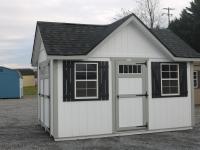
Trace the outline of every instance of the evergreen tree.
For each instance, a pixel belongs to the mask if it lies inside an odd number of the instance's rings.
[[[168,28],[170,29],[184,40],[189,44],[195,49],[200,52],[200,0],[194,0],[194,1],[190,3],[190,7],[188,7],[183,10],[179,19],[176,19],[171,22]]]

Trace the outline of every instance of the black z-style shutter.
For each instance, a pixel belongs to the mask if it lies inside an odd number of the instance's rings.
[[[197,74],[197,76],[198,88],[200,88],[200,71],[197,71],[198,76]]]
[[[188,95],[187,82],[187,64],[185,63],[179,63],[179,74],[180,88],[180,96],[182,97],[186,97]]]
[[[63,61],[63,101],[70,101],[74,100],[74,62],[70,60],[66,60],[68,61]]]
[[[109,67],[108,62],[104,61],[100,62],[98,64],[98,71],[99,87],[99,99],[102,100],[108,100],[109,98],[109,79],[108,81],[109,77],[108,79],[109,73]]]
[[[153,62],[151,63],[152,79],[152,98],[157,98],[161,97],[161,80],[160,67],[160,63],[158,62]]]

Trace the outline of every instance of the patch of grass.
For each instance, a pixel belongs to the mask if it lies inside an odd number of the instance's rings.
[[[29,95],[37,95],[37,87],[35,86],[28,86],[30,87],[25,87],[23,88],[24,92],[24,96]]]

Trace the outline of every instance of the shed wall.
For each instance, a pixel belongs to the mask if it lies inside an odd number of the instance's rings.
[[[104,42],[97,46],[94,50],[89,53],[89,57],[123,57],[144,58],[158,58],[162,59],[169,58],[169,56],[165,53],[166,49],[154,38],[147,31],[146,33],[142,27],[135,23],[130,23],[121,29],[114,32],[112,36],[108,37]]]
[[[91,135],[106,134],[112,133],[112,94],[110,94],[108,101],[93,101],[71,102],[63,102],[63,65],[62,61],[59,61],[58,64],[58,136],[61,137],[83,136]],[[110,68],[109,77],[110,85],[111,85],[112,78],[111,74],[111,70]],[[110,86],[110,93],[111,93],[112,89]]]
[[[113,120],[112,97],[112,89],[112,80],[114,83],[113,77],[111,65],[113,61],[109,60],[109,65],[110,69],[109,76],[110,85],[109,89],[110,93],[109,101],[93,101],[71,102],[63,102],[63,66],[62,61],[58,61],[57,68],[57,72],[58,78],[56,79],[58,88],[57,87],[58,103],[57,110],[58,112],[57,124],[56,124],[58,132],[57,136],[58,138],[71,137],[83,136],[94,135],[109,134],[113,133]],[[157,61],[168,62],[171,60],[163,59],[153,59],[148,61],[148,90],[149,96],[147,100],[148,102],[148,109],[147,113],[148,119],[148,130],[160,130],[190,127],[192,126],[191,95],[190,66],[189,62],[187,65],[188,89],[188,96],[186,97],[157,98],[152,98],[151,89],[151,61]],[[105,57],[101,59],[106,60]],[[93,58],[88,60],[94,60]],[[99,60],[100,59],[94,59]]]
[[[92,135],[107,134],[113,133],[113,122],[112,124],[113,116],[112,104],[113,100],[112,97],[117,95],[112,95],[112,86],[112,82],[115,82],[114,74],[112,74],[112,58],[135,58],[136,60],[139,58],[147,58],[148,60],[147,70],[148,74],[148,92],[149,96],[147,100],[148,102],[148,129],[153,130],[168,129],[184,127],[191,127],[191,98],[190,65],[188,64],[187,72],[188,74],[187,81],[188,79],[188,97],[180,98],[175,97],[169,98],[164,98],[152,99],[151,88],[151,61],[169,62],[172,61],[171,59],[165,51],[164,47],[154,39],[153,40],[151,35],[139,27],[137,23],[132,23],[127,25],[127,26],[116,32],[105,41],[98,46],[88,55],[88,59],[84,59],[87,61],[89,60],[102,61],[109,61],[109,92],[109,101],[92,101],[70,102],[63,102],[63,61],[57,61],[56,69],[54,71],[55,75],[54,82],[53,82],[56,88],[54,88],[54,128],[55,134],[58,138],[67,137],[72,137]],[[39,62],[47,60],[45,51],[40,51]]]
[[[151,77],[151,61],[159,61],[157,60],[152,60],[148,62],[148,67],[149,73],[148,71],[149,97],[148,101],[149,103],[149,128],[150,130],[161,129],[175,128],[184,127],[188,127],[192,126],[192,116],[191,111],[192,113],[191,106],[191,82],[190,77],[191,79],[190,70],[190,65],[188,62],[187,67],[187,73],[188,89],[188,96],[186,97],[180,97],[160,98],[152,98]]]
[[[19,72],[13,71],[15,70],[10,70],[5,68],[1,68],[0,77],[0,98],[20,98],[20,89],[21,91],[20,84],[20,77],[18,73]]]
[[[23,85],[24,87],[31,86],[35,86],[36,85],[35,80],[35,79],[34,75],[24,75],[23,78]]]

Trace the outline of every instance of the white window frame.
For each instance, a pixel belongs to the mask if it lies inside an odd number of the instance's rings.
[[[198,71],[193,71],[193,83],[196,79],[196,87],[194,84],[194,88],[198,88]],[[195,73],[196,75],[197,76],[194,75]],[[196,77],[196,78],[195,79],[195,77]]]
[[[179,96],[180,94],[180,83],[179,79],[180,81],[179,70],[179,64],[175,63],[162,63],[160,64],[160,68],[161,82],[161,96]],[[178,92],[177,93],[173,93],[165,94],[163,92],[163,85],[162,87],[163,84],[163,80],[177,80],[178,82]],[[177,78],[162,78],[162,72],[165,72],[163,71],[162,70],[162,66],[164,65],[170,65],[168,66],[172,65],[176,65],[177,67],[177,75],[178,73]]]
[[[119,64],[118,66],[118,74],[124,75],[122,74],[126,75],[127,74],[132,75],[138,75],[142,74],[142,69],[142,65],[135,64]],[[124,67],[125,65],[128,66],[132,66],[132,70],[133,70],[133,66],[136,66],[137,68],[137,73],[129,73],[129,67],[128,68],[128,73],[124,73]],[[120,69],[119,68],[121,66],[123,66],[123,73],[120,73]],[[138,66],[140,66],[141,68],[141,72],[138,72]]]
[[[98,63],[92,62],[76,62],[74,65],[74,86],[75,84],[74,89],[75,93],[74,91],[75,96],[74,94],[75,99],[92,99],[90,100],[94,99],[98,99],[99,97],[99,90],[98,75]],[[85,82],[90,81],[96,81],[96,90],[97,96],[93,97],[77,97],[76,94],[76,82],[79,81],[87,81]],[[87,68],[87,64],[95,64],[96,66],[96,73],[97,75],[96,74],[97,78],[95,79],[91,79],[87,80],[89,79],[81,80],[76,80],[76,72],[80,72],[78,71],[76,71],[76,65],[78,64],[85,64],[86,66],[86,78],[87,76],[87,71],[88,73]],[[88,71],[91,72],[95,72],[93,71]]]

